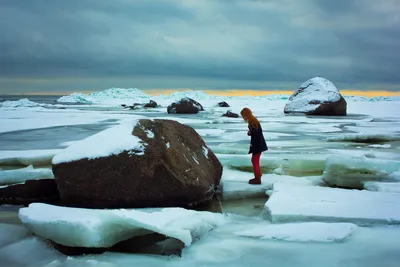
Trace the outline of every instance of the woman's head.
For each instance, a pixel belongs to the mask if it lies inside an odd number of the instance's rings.
[[[243,108],[240,113],[241,113],[242,118],[250,125],[256,128],[258,128],[259,122],[254,116],[249,108]]]
[[[248,120],[249,122],[249,119],[253,116],[251,110],[248,108],[243,108],[240,113],[241,113],[242,118],[247,122]]]

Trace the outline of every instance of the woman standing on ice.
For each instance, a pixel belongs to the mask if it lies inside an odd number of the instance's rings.
[[[249,129],[247,134],[251,137],[250,148],[248,154],[252,153],[252,157],[251,160],[253,167],[254,174],[254,178],[249,180],[249,184],[261,184],[261,178],[262,174],[260,168],[260,157],[262,152],[268,150],[268,148],[264,138],[262,128],[258,120],[254,116],[249,108],[243,108],[241,112],[242,117],[244,121],[248,123],[248,127]]]

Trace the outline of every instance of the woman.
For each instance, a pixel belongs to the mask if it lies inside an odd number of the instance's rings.
[[[258,120],[254,116],[249,108],[243,108],[241,112],[242,117],[244,121],[248,123],[248,135],[251,136],[250,148],[248,154],[252,153],[252,157],[251,159],[253,167],[254,174],[254,178],[249,180],[249,184],[261,184],[261,179],[262,173],[261,173],[259,160],[262,152],[268,150],[268,148],[264,138],[261,126]]]

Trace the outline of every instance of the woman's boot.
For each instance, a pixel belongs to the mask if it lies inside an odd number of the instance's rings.
[[[249,180],[249,184],[257,185],[261,184],[261,175],[255,175],[255,178]]]

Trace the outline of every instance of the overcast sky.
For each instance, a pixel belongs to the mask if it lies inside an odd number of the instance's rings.
[[[61,0],[0,0],[0,93],[38,91],[56,91],[101,90],[111,87],[118,87],[146,89],[161,88],[227,89],[293,89],[306,80],[318,75],[329,79],[341,89],[373,89],[400,90],[400,0],[394,0],[232,0]]]

